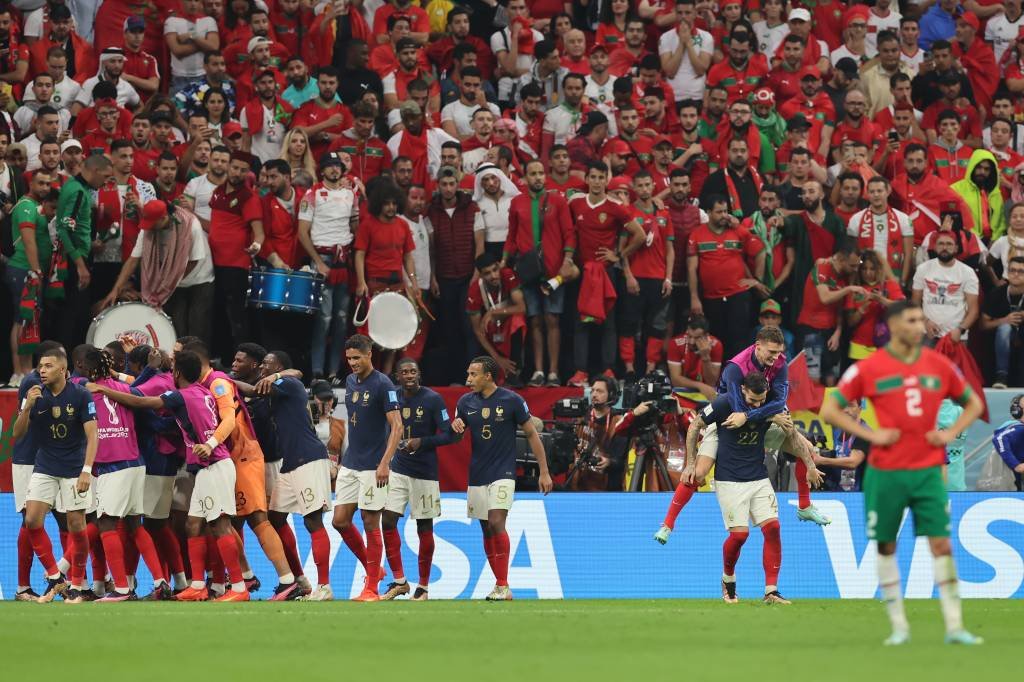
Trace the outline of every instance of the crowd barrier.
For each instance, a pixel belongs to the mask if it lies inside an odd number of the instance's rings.
[[[720,595],[721,545],[726,535],[714,494],[699,493],[682,513],[669,543],[664,547],[652,540],[669,502],[669,494],[560,494],[518,494],[508,522],[512,553],[509,579],[516,598],[716,598]],[[789,598],[875,598],[878,587],[873,546],[865,537],[861,494],[815,494],[815,504],[833,520],[831,526],[819,527],[795,518],[796,496],[786,493],[779,496],[784,555],[779,590]],[[953,545],[961,579],[961,595],[970,598],[1018,598],[1024,595],[1024,497],[1019,494],[958,493],[951,495]],[[479,525],[467,518],[464,495],[444,495],[441,518],[435,522],[436,544],[430,598],[483,598],[495,583],[483,553]],[[926,539],[914,539],[911,520],[906,520],[900,534],[899,562],[907,598],[933,597],[932,564]],[[16,539],[21,517],[14,513],[12,495],[0,493],[0,596],[11,599],[16,586]],[[332,582],[336,599],[355,595],[362,588],[363,574],[337,534],[331,529]],[[740,599],[758,599],[762,593],[761,534],[755,529],[745,547],[737,570]],[[265,588],[255,596],[266,598],[275,583],[273,570],[250,531],[246,530],[246,554]],[[403,557],[407,577],[416,582],[418,538],[415,523],[403,519],[399,529],[404,540]],[[297,517],[292,517],[307,575],[316,576],[309,550],[308,536]],[[149,592],[149,577],[140,565],[140,593]],[[38,590],[42,582],[41,570],[35,562],[31,579]],[[56,528],[51,518],[47,526],[59,555]]]

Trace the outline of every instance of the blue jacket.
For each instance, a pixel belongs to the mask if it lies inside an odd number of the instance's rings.
[[[1024,423],[1014,420],[1003,423],[993,434],[992,441],[996,450],[1008,467],[1012,469],[1024,461]]]
[[[955,31],[955,16],[946,12],[936,3],[919,19],[919,46],[925,50],[930,50],[933,42],[940,39],[952,41]],[[958,5],[956,14],[963,12],[963,8]]]

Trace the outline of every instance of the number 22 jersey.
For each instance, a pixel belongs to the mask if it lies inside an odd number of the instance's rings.
[[[484,486],[499,480],[514,479],[516,470],[516,428],[532,418],[523,397],[507,389],[499,387],[487,398],[480,393],[474,392],[463,395],[457,403],[456,416],[463,420],[471,437],[472,450],[468,486]]]

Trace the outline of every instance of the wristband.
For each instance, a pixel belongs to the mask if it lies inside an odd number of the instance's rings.
[[[275,377],[275,381],[279,380],[283,377],[282,376],[280,372],[276,372],[274,376]]]
[[[92,470],[92,466],[90,465],[84,465],[81,473],[86,474],[90,474],[91,476]]]
[[[211,436],[205,443],[211,450],[215,449],[219,445],[219,441],[214,437]]]

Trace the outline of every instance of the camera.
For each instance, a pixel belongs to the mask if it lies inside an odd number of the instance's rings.
[[[648,414],[658,415],[676,411],[677,402],[673,395],[673,390],[667,376],[664,372],[658,370],[623,388],[623,408],[628,409],[633,409],[645,402],[652,402],[653,404]],[[639,418],[643,419],[648,416],[644,415]]]
[[[554,403],[552,407],[552,414],[555,419],[579,419],[586,416],[590,406],[588,401],[583,398],[564,398]]]

